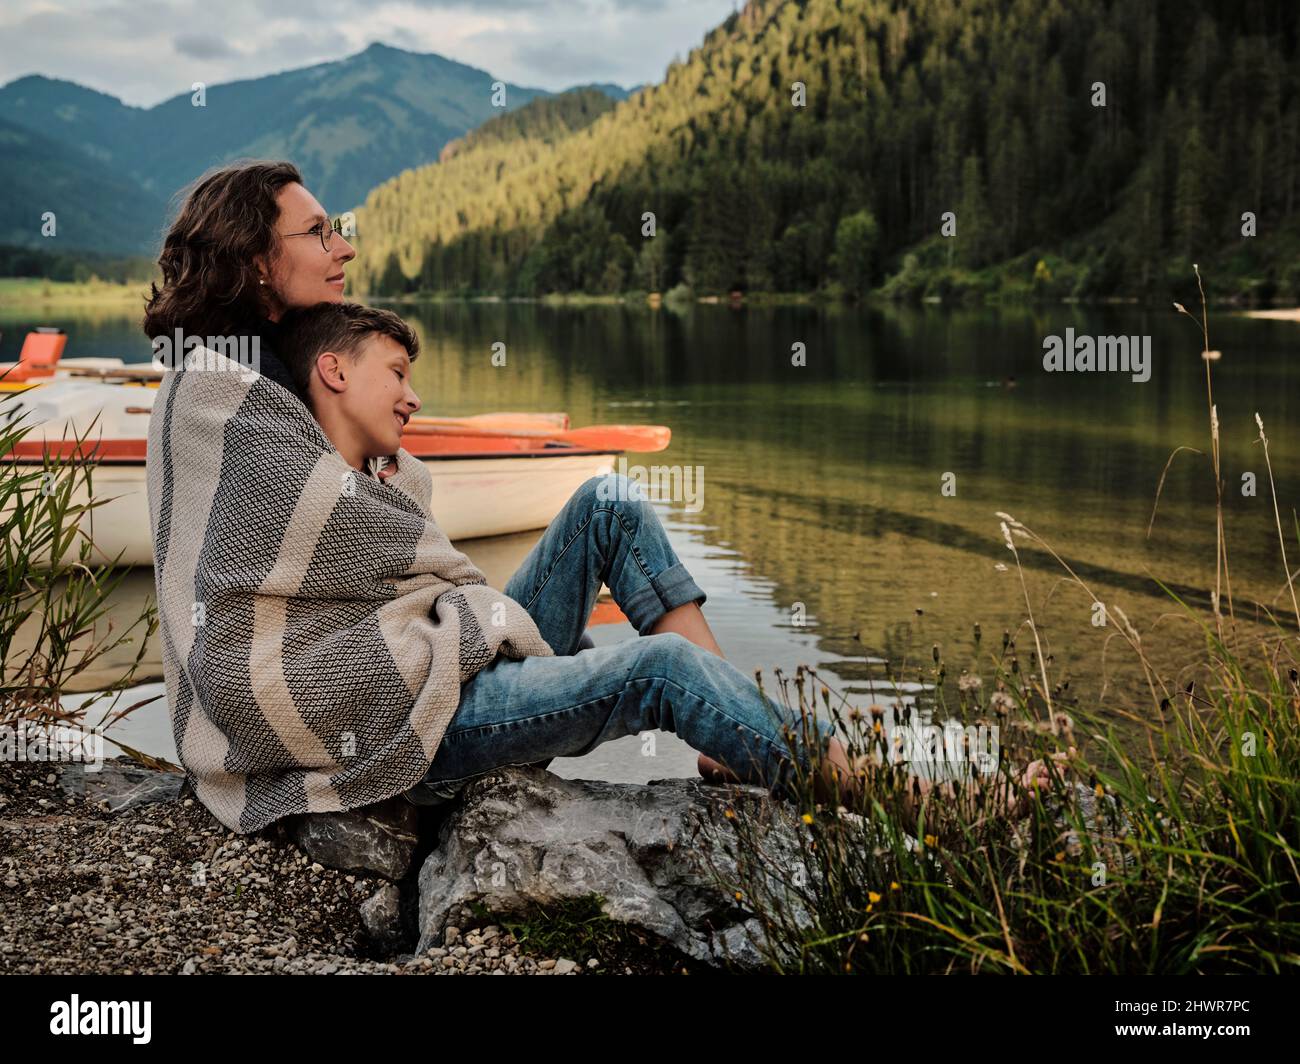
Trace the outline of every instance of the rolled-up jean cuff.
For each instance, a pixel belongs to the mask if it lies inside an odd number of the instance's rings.
[[[623,608],[624,614],[640,635],[645,635],[666,612],[693,601],[702,606],[707,600],[707,595],[694,580],[683,563],[677,562],[655,577],[651,577],[648,584],[639,590]]]

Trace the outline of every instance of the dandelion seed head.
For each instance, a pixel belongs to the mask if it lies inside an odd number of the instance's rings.
[[[1010,711],[1015,705],[1014,699],[1005,691],[996,691],[991,695],[989,705],[996,711],[1005,713]]]

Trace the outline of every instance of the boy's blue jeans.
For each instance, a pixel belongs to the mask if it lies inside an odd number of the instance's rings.
[[[416,805],[438,805],[451,799],[469,780],[500,766],[545,763],[557,756],[583,756],[604,742],[654,729],[668,730],[749,782],[766,786],[774,795],[788,796],[794,770],[782,728],[788,724],[797,753],[807,768],[804,729],[797,715],[762,695],[752,677],[676,633],[646,634],[667,611],[689,602],[704,603],[707,597],[678,559],[655,511],[636,482],[620,474],[592,477],[573,494],[503,590],[526,608],[556,657],[497,658],[463,686],[459,705],[423,781],[403,793]],[[602,647],[578,648],[603,581],[641,637]],[[814,734],[825,750],[835,724],[818,718]]]

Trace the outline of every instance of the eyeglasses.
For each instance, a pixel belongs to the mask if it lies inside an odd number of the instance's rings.
[[[319,222],[309,230],[301,233],[287,234],[281,234],[287,237],[293,236],[308,235],[318,236],[324,251],[328,252],[334,232],[342,233],[342,218],[335,218],[326,226],[325,222]]]

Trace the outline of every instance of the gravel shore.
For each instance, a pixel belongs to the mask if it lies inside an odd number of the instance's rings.
[[[388,884],[382,877],[345,873],[313,863],[294,843],[231,833],[192,798],[108,812],[107,804],[65,795],[51,763],[9,762],[0,768],[0,974],[271,973],[352,974],[633,974],[676,969],[655,967],[652,956],[603,964],[594,957],[535,956],[525,952],[508,932],[495,925],[449,927],[443,944],[422,955],[383,956],[361,925],[360,906]]]

